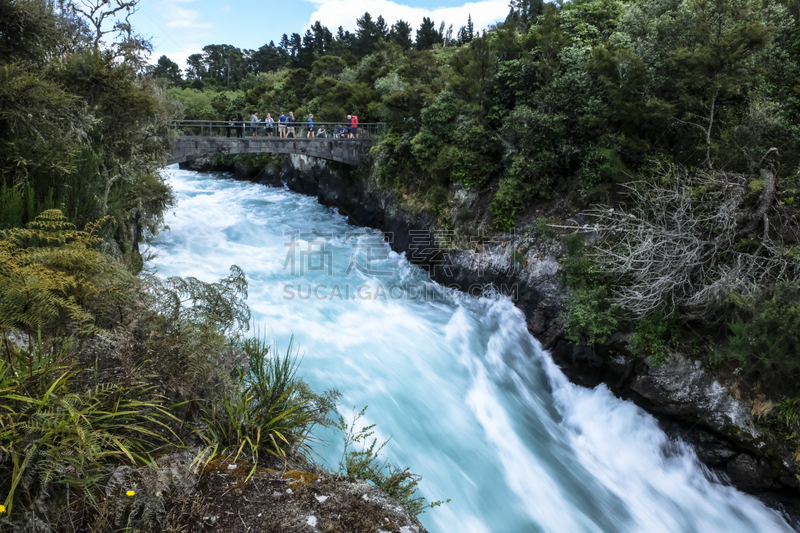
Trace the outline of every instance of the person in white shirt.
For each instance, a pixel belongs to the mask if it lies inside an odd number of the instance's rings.
[[[268,113],[266,117],[264,122],[265,124],[265,134],[269,137],[273,137],[274,121],[271,117],[271,113]]]

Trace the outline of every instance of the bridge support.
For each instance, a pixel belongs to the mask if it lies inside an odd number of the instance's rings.
[[[199,137],[179,137],[172,147],[167,165],[184,162],[198,158],[224,154],[263,153],[305,155],[338,162],[358,167],[366,156],[372,141],[363,139],[329,139],[313,138],[309,139],[255,138]]]

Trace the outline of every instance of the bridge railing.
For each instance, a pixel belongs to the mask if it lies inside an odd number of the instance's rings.
[[[182,121],[174,121],[173,125],[179,136],[228,137],[235,138],[240,136],[244,138],[253,138],[253,128],[250,122],[246,120],[241,122],[188,120]],[[334,138],[350,138],[350,128],[345,122],[319,122],[315,121],[311,138],[318,138],[319,129],[324,127],[326,136]],[[387,128],[385,123],[359,123],[355,131],[356,138],[365,139],[371,139],[383,132]],[[293,128],[293,134],[295,139],[304,139],[309,138],[307,122],[295,122],[290,126],[286,126],[286,134],[289,135],[289,127]],[[266,125],[262,120],[256,129],[256,136],[260,138],[267,137]],[[273,127],[272,138],[280,138],[280,126],[276,119]]]

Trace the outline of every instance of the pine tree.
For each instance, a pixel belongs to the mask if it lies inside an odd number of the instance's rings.
[[[379,27],[367,11],[362,18],[357,19],[356,23],[357,27],[356,34],[357,40],[356,49],[357,55],[365,55],[370,53],[381,37]],[[379,21],[384,20],[380,16]],[[385,29],[385,21],[384,26]]]
[[[376,36],[380,39],[386,40],[389,35],[389,28],[383,16],[379,16],[376,22],[375,26],[376,32]]]
[[[442,40],[442,35],[436,31],[434,22],[429,17],[424,17],[420,27],[417,31],[416,48],[421,50],[431,49],[436,44],[441,44]]]
[[[398,20],[392,27],[390,31],[389,38],[390,41],[398,45],[405,50],[409,49],[413,46],[413,42],[411,38],[412,28],[408,23],[402,20]]]
[[[544,0],[510,0],[510,6],[511,10],[509,14],[509,18],[517,20],[526,31],[537,19],[544,11]]]
[[[169,59],[166,55],[162,55],[158,60],[156,66],[152,72],[153,77],[158,78],[163,78],[168,80],[173,84],[179,84],[183,80],[180,69],[177,63]]]
[[[282,49],[288,54],[289,54],[291,47],[291,43],[287,35],[287,34],[284,33],[281,38],[279,46]]]

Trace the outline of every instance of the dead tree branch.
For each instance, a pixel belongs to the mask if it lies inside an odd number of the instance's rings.
[[[782,280],[787,280],[800,274],[800,262],[788,258],[779,240],[764,238],[759,242],[747,237],[769,213],[774,204],[777,174],[774,168],[762,171],[765,181],[761,202],[754,212],[747,208],[753,201],[747,176],[700,171],[692,175],[677,167],[662,168],[662,177],[657,182],[634,182],[625,187],[631,209],[595,208],[588,213],[601,236],[592,254],[598,265],[598,271],[617,279],[612,290],[614,302],[639,317],[660,310],[669,315],[677,312],[687,316],[706,317],[731,294],[746,296]],[[769,227],[766,221],[765,236]]]

